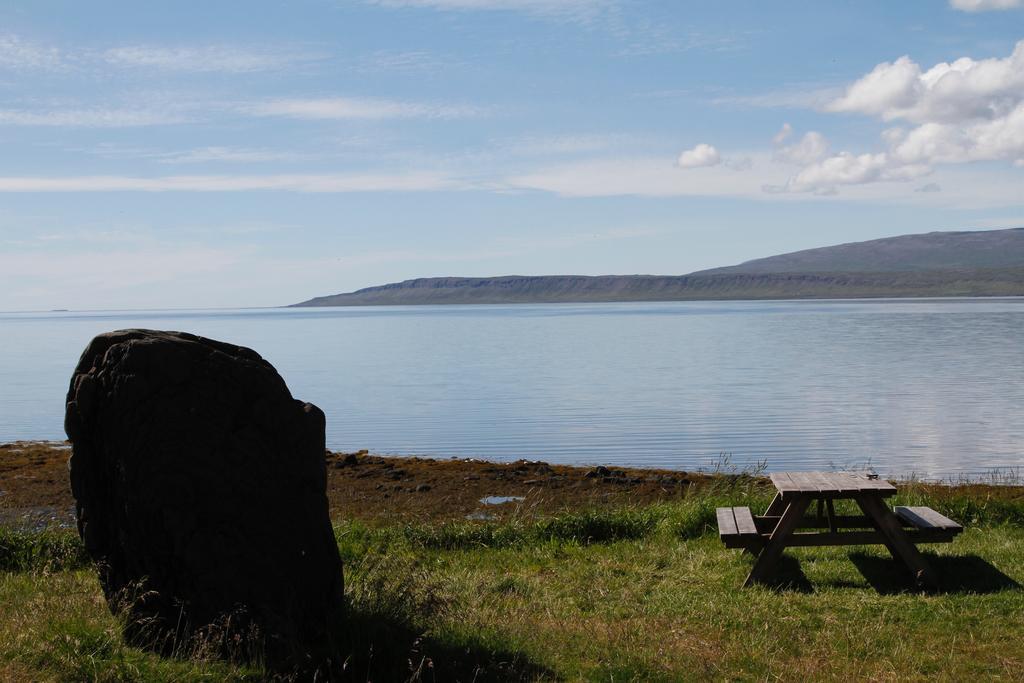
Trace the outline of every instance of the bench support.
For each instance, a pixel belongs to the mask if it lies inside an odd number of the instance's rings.
[[[799,496],[789,503],[775,528],[771,533],[767,542],[759,554],[751,571],[744,583],[745,588],[763,580],[771,571],[780,558],[787,544],[788,540],[799,524],[811,500],[810,496]]]
[[[883,536],[885,544],[894,558],[902,560],[914,576],[918,584],[924,585],[932,588],[937,587],[937,582],[934,574],[927,562],[907,536],[896,516],[880,498],[873,496],[861,496],[855,498],[860,508],[864,511],[865,515],[872,519]]]

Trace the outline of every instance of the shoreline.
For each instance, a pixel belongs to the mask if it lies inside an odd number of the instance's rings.
[[[416,456],[377,455],[364,451],[349,453],[328,451],[325,455],[330,516],[335,520],[354,519],[373,524],[467,520],[498,521],[514,517],[538,517],[573,510],[646,505],[680,499],[704,486],[724,478],[751,477],[755,486],[772,487],[767,478],[750,472],[718,473],[596,465],[585,467],[524,460],[502,463],[470,458],[439,459]],[[0,444],[0,527],[39,529],[74,527],[74,504],[66,471],[71,444],[51,441],[19,441]],[[1024,488],[1018,475],[999,483],[976,481],[948,482],[904,481],[936,495],[964,495],[986,500],[1024,500]]]

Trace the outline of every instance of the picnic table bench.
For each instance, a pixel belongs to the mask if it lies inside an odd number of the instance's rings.
[[[720,538],[729,548],[740,548],[758,557],[744,585],[748,586],[768,578],[786,547],[884,544],[893,556],[905,563],[919,584],[934,587],[937,583],[934,573],[916,547],[917,543],[951,542],[962,530],[962,526],[928,507],[889,507],[884,499],[896,494],[896,486],[871,474],[855,472],[780,472],[769,475],[778,492],[764,515],[754,516],[748,507],[723,507],[716,510]],[[833,501],[841,499],[855,500],[862,515],[837,515]],[[816,502],[816,513],[808,516],[808,508]]]

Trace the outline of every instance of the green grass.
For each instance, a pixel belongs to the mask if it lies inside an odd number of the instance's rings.
[[[944,582],[942,591],[926,594],[910,591],[908,577],[879,547],[788,550],[776,586],[739,589],[752,561],[721,546],[714,531],[714,506],[726,502],[761,507],[768,502],[763,487],[739,480],[671,503],[605,511],[581,511],[544,519],[518,518],[498,523],[458,523],[372,527],[355,521],[337,525],[336,533],[345,565],[350,617],[345,675],[352,680],[565,680],[630,681],[818,679],[931,680],[1024,680],[1024,502],[936,493],[928,487],[905,486],[896,504],[928,504],[970,525],[953,544],[926,546],[927,555]],[[176,680],[260,680],[270,675],[256,666],[242,669],[193,652],[165,659],[125,645],[72,536],[0,534],[0,680]]]

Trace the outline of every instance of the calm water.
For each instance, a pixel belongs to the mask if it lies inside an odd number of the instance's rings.
[[[130,327],[182,330],[252,347],[278,368],[296,397],[318,404],[328,415],[328,444],[332,449],[512,460],[524,458],[566,463],[605,463],[690,469],[711,466],[725,453],[739,466],[765,461],[769,469],[819,469],[870,464],[885,474],[942,477],[1024,465],[1024,299],[995,300],[671,303],[0,314],[0,441],[62,438],[63,401],[70,373],[87,341],[98,332]]]

